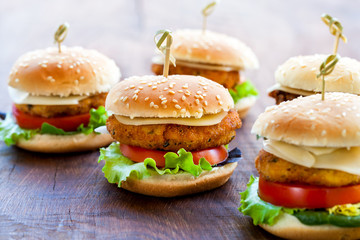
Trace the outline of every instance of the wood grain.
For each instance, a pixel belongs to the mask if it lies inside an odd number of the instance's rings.
[[[257,227],[253,226],[250,218],[242,216],[238,211],[240,197],[238,193],[243,190],[251,174],[257,175],[253,161],[262,144],[250,134],[251,127],[258,114],[275,102],[266,96],[266,89],[274,83],[273,74],[277,66],[291,56],[302,54],[331,53],[334,38],[329,34],[328,29],[319,19],[323,11],[339,18],[344,26],[344,32],[350,41],[347,45],[340,43],[339,51],[341,55],[360,59],[360,49],[357,43],[360,38],[358,10],[360,6],[358,1],[319,0],[315,1],[257,0],[231,1],[222,1],[208,21],[208,28],[238,37],[252,47],[259,58],[261,66],[260,70],[245,73],[260,89],[260,98],[230,146],[242,148],[244,158],[228,183],[219,189],[201,194],[185,197],[169,199],[153,198],[130,193],[107,183],[101,171],[102,164],[97,164],[98,152],[56,155],[48,155],[28,152],[0,143],[0,239],[220,239],[276,239]],[[15,60],[23,53],[38,48],[44,48],[53,44],[52,35],[59,24],[67,20],[71,26],[65,45],[80,45],[84,47],[97,49],[115,60],[120,67],[124,76],[150,74],[150,61],[154,52],[153,35],[157,29],[201,28],[200,10],[208,1],[176,1],[157,0],[149,1],[139,0],[77,1],[65,0],[61,1],[19,0],[15,1],[0,1],[0,110],[8,111],[11,103],[6,90],[8,73]]]

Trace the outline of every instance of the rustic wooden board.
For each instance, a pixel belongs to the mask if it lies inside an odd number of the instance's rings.
[[[266,96],[266,89],[274,83],[273,73],[278,65],[291,56],[300,54],[331,53],[333,38],[320,20],[321,13],[327,12],[341,19],[350,42],[346,45],[340,44],[339,51],[341,55],[360,59],[359,35],[360,17],[358,11],[360,3],[356,1],[319,0],[315,2],[310,0],[296,1],[277,0],[271,1],[260,0],[222,1],[208,21],[209,29],[230,34],[241,39],[254,49],[260,60],[261,69],[246,73],[260,89],[260,98],[230,146],[242,148],[244,158],[227,184],[219,189],[192,196],[169,199],[152,198],[127,192],[107,183],[101,171],[102,164],[97,164],[98,152],[55,155],[33,153],[0,144],[0,239],[91,239],[95,238],[110,239],[276,239],[257,227],[253,226],[250,219],[241,215],[238,211],[240,197],[238,193],[244,189],[250,175],[257,175],[253,161],[262,144],[249,133],[256,116],[267,106],[273,104],[273,100]],[[52,35],[57,26],[65,20],[72,26],[65,44],[97,49],[116,60],[124,76],[150,74],[150,60],[154,52],[153,35],[156,30],[163,28],[175,29],[201,27],[200,10],[208,1],[170,1],[164,0],[142,1],[109,0],[105,1],[56,1],[0,1],[0,109],[6,111],[10,109],[10,102],[6,89],[6,79],[11,66],[18,56],[27,51],[52,45]]]

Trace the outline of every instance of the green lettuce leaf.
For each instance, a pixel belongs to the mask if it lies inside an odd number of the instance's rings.
[[[229,92],[233,99],[235,104],[241,99],[250,96],[257,96],[258,94],[257,90],[253,84],[248,80],[243,83],[236,86],[235,85],[235,90],[231,89],[229,89]]]
[[[301,211],[301,209],[284,208],[282,207],[276,206],[262,200],[258,195],[258,185],[259,179],[251,176],[249,181],[247,185],[247,189],[243,192],[240,193],[241,197],[240,205],[239,210],[241,212],[245,215],[252,217],[254,225],[263,224],[273,225],[276,221],[276,218],[285,212],[292,215],[296,211]]]
[[[105,125],[107,117],[107,113],[104,107],[102,106],[101,106],[97,109],[91,109],[90,112],[90,117],[88,126],[84,127],[83,123],[78,127],[76,131],[65,131],[49,124],[47,123],[43,123],[41,127],[40,132],[41,134],[62,135],[70,135],[82,133],[87,135],[93,133],[95,128]]]
[[[5,142],[5,144],[9,146],[12,145],[16,144],[17,141],[21,138],[23,138],[27,140],[29,139],[39,131],[37,130],[29,130],[20,128],[16,123],[11,114],[12,113],[8,113],[6,116],[5,120],[1,121],[0,122],[0,140]]]
[[[194,165],[192,155],[190,152],[186,152],[184,149],[180,149],[177,154],[172,152],[169,152],[164,155],[165,159],[165,167],[161,169],[157,168],[155,160],[148,158],[143,161],[145,162],[136,163],[127,158],[121,153],[119,143],[114,142],[106,148],[101,148],[100,153],[99,162],[104,160],[105,164],[102,170],[109,183],[117,183],[119,187],[121,187],[121,183],[129,177],[133,177],[138,179],[142,179],[151,176],[151,174],[157,174],[161,175],[168,174],[175,174],[181,171],[190,173],[196,177],[200,175],[203,170],[211,170],[212,168],[209,162],[208,162],[203,158],[199,160],[199,165]]]

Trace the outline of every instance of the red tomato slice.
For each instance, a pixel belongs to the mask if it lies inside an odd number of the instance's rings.
[[[147,158],[153,158],[156,162],[157,167],[165,167],[165,160],[164,156],[168,151],[152,150],[143,148],[124,144],[120,144],[120,149],[123,155],[135,162],[143,162]],[[203,150],[195,151],[192,152],[193,156],[193,160],[195,164],[199,164],[199,159],[203,157],[212,165],[217,164],[227,159],[228,153],[224,145],[219,147],[211,148]]]
[[[23,112],[19,110],[13,104],[13,115],[15,118],[17,123],[21,128],[30,129],[37,129],[41,128],[41,125],[46,122],[47,123],[59,128],[63,129],[65,131],[75,131],[82,123],[86,126],[89,123],[90,115],[89,113],[72,116],[57,117],[51,118],[45,118],[31,115]]]
[[[259,179],[259,185],[258,194],[261,199],[274,205],[291,208],[305,208],[309,209],[318,208],[327,208],[339,205],[360,202],[360,185],[356,185],[340,187],[328,187],[294,184],[279,183],[267,181],[261,177]]]

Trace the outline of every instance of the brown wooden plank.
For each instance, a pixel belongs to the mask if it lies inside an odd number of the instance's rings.
[[[238,192],[244,190],[250,174],[257,175],[253,161],[262,144],[249,132],[256,117],[267,106],[273,104],[273,100],[266,96],[266,89],[274,83],[273,74],[277,66],[291,56],[301,54],[330,53],[334,39],[320,20],[320,15],[325,11],[339,18],[343,24],[345,33],[349,40],[347,45],[340,43],[339,54],[360,59],[360,49],[357,45],[360,34],[359,28],[360,16],[358,12],[360,5],[357,1],[318,0],[289,1],[283,0],[259,1],[223,1],[208,20],[209,29],[229,34],[241,39],[254,49],[259,58],[261,66],[259,70],[245,73],[260,89],[260,98],[230,146],[242,148],[244,158],[228,183],[220,189],[197,195],[170,199],[153,198],[130,193],[107,183],[101,171],[102,164],[97,164],[98,152],[56,155],[48,155],[28,152],[0,143],[0,239],[12,238],[85,239],[101,238],[105,239],[124,238],[141,239],[276,239],[259,228],[253,226],[250,219],[241,215],[238,211],[240,197]],[[121,68],[123,76],[150,74],[150,60],[154,52],[153,36],[156,30],[163,28],[177,29],[201,27],[200,10],[207,1],[168,1],[164,0],[142,1],[111,0],[105,1],[76,1],[64,0],[60,2],[35,0],[31,1],[0,1],[0,10],[0,110],[10,110],[10,102],[6,89],[7,74],[17,57],[27,51],[52,45],[52,35],[57,25],[66,20],[72,25],[65,45],[79,45],[89,48],[94,48],[113,58]]]

